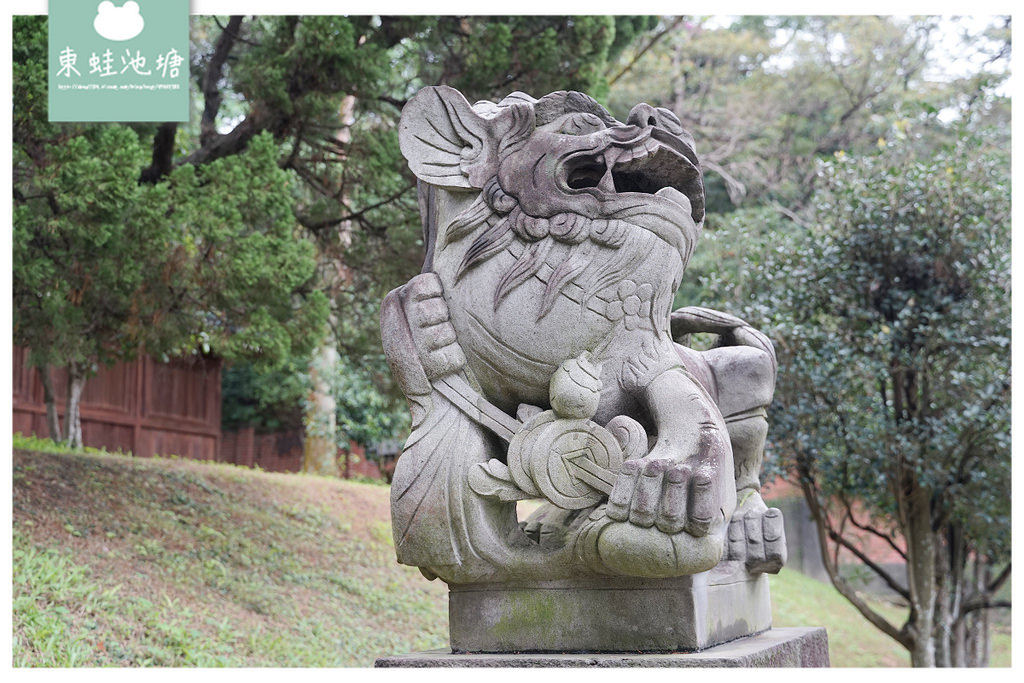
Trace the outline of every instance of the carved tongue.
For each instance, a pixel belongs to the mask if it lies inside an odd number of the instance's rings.
[[[670,186],[667,186],[657,191],[654,195],[668,199],[682,206],[688,213],[692,213],[692,204],[687,196],[675,188]]]

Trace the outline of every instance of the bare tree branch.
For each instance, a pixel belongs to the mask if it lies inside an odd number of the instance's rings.
[[[822,560],[830,579],[837,590],[870,622],[877,628],[908,649],[912,646],[911,638],[904,630],[898,629],[868,605],[839,573],[838,566],[829,555],[827,537],[832,530],[827,517],[818,500],[817,495],[809,478],[809,472],[802,472],[800,478],[800,483],[818,534]]]
[[[874,527],[868,524],[858,522],[854,515],[851,504],[848,500],[845,495],[841,495],[841,500],[847,512],[851,524],[861,530],[869,533],[885,541],[889,546],[893,550],[905,560],[907,555],[904,550],[898,546],[889,534],[885,534]]]
[[[700,164],[707,169],[717,174],[725,181],[727,192],[733,204],[738,204],[746,194],[746,187],[741,181],[733,176],[720,165],[707,159],[703,159]]]
[[[399,99],[389,96],[385,95],[381,95],[377,97],[378,101],[386,103],[391,105],[401,112],[407,102],[407,100],[403,99]]]
[[[812,224],[800,217],[797,213],[781,205],[778,201],[772,202],[772,207],[777,211],[802,227],[807,228],[812,227]]]
[[[345,216],[335,217],[314,221],[301,216],[296,216],[297,221],[306,228],[315,232],[326,228],[335,226],[348,221],[354,221],[363,220],[367,213],[382,206],[389,204],[416,187],[411,185],[403,188],[384,199]]]
[[[828,536],[836,545],[846,549],[859,559],[862,563],[875,573],[893,590],[903,597],[909,599],[909,592],[895,580],[893,576],[868,556],[847,538],[840,533],[833,530],[829,530]]]
[[[243,151],[247,146],[250,140],[267,127],[267,122],[254,114],[250,114],[243,120],[229,133],[215,136],[208,144],[200,147],[182,161],[181,164],[188,164],[199,165]]]
[[[140,183],[154,183],[164,176],[170,173],[173,168],[174,143],[178,127],[178,122],[165,122],[159,126],[154,136],[151,165],[143,170],[140,175]]]
[[[1011,601],[1007,600],[992,600],[984,599],[965,603],[959,615],[963,616],[969,613],[980,610],[985,609],[1001,608],[1012,609]]]
[[[677,16],[673,22],[651,38],[645,46],[634,55],[633,59],[614,76],[608,81],[608,85],[612,86],[622,77],[632,69],[640,59],[662,39],[667,35],[675,30],[683,20],[684,16]]]
[[[200,123],[200,144],[203,148],[217,136],[216,119],[222,100],[219,84],[223,74],[223,67],[235,43],[243,17],[236,15],[230,17],[228,24],[223,30],[214,45],[214,51],[211,57],[201,84],[204,100],[204,108]]]
[[[1008,563],[986,588],[986,592],[990,594],[997,592],[1009,578],[1011,574],[1012,563]]]

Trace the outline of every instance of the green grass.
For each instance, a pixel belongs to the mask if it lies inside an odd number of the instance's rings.
[[[91,648],[84,634],[76,627],[77,617],[72,615],[72,608],[91,624],[96,624],[92,616],[114,607],[113,589],[97,595],[88,568],[73,564],[66,555],[55,549],[36,549],[28,545],[20,534],[15,533],[13,545],[13,593],[14,637],[12,645],[15,666],[81,666],[88,661]]]
[[[773,615],[773,626],[823,626],[827,629],[832,666],[840,667],[880,667],[909,666],[909,656],[904,648],[870,624],[829,584],[811,579],[797,572],[784,570],[779,575],[770,577]],[[873,601],[873,606],[897,623],[902,611],[880,601]]]
[[[183,460],[139,459],[110,455],[15,452],[14,462],[14,666],[234,666],[369,666],[382,654],[444,647],[448,635],[445,586],[427,582],[416,569],[395,564],[387,516],[387,488],[297,475],[271,474]]]
[[[56,442],[51,439],[38,437],[34,435],[24,435],[17,431],[13,437],[13,448],[17,450],[23,450],[50,453],[78,453],[105,454],[109,452],[104,448],[97,448],[85,446],[77,449],[68,446],[62,442]],[[115,454],[124,455],[131,455],[131,453],[124,453],[118,450]]]
[[[179,459],[143,459],[105,453],[32,452],[17,449],[13,458],[13,665],[19,667],[177,666],[182,667],[314,667],[371,666],[377,656],[445,647],[447,640],[447,589],[440,581],[427,582],[416,569],[396,564],[391,538],[387,487],[302,475],[272,474],[230,466]],[[824,626],[828,630],[832,665],[839,667],[907,666],[907,655],[899,646],[864,620],[831,586],[786,570],[771,579],[774,626]],[[993,666],[1009,666],[1009,632],[994,634]],[[898,620],[901,609],[878,602],[879,609]]]
[[[774,626],[825,626],[828,633],[831,664],[835,667],[910,667],[910,658],[906,650],[871,624],[829,584],[814,580],[794,571],[783,570],[779,575],[770,577]],[[990,667],[1009,667],[1011,663],[1011,638],[1008,627],[996,625],[992,631],[992,647]],[[882,599],[867,599],[868,603],[891,623],[900,627],[906,618],[906,609]]]

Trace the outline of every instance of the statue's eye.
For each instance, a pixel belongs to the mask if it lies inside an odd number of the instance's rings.
[[[592,114],[584,113],[575,113],[567,116],[564,120],[559,130],[560,133],[570,135],[586,135],[603,129],[606,127],[600,118]]]

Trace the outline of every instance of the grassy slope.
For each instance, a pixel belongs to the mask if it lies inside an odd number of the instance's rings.
[[[110,455],[45,454],[15,450],[13,460],[14,666],[370,666],[378,655],[445,647],[447,632],[447,608],[444,584],[426,581],[415,569],[395,564],[388,519],[388,490],[382,486],[296,475],[282,475],[176,459],[136,459]],[[868,625],[830,587],[785,571],[772,584],[775,626],[820,625],[828,627],[833,666],[904,666],[907,660],[898,646]]]
[[[442,647],[447,635],[445,586],[427,581],[415,569],[395,564],[388,520],[388,491],[385,487],[303,476],[278,475],[185,460],[137,459],[107,455],[51,455],[15,451],[13,475],[14,577],[14,662],[16,666],[96,666],[119,665],[200,666],[370,666],[379,654]]]

